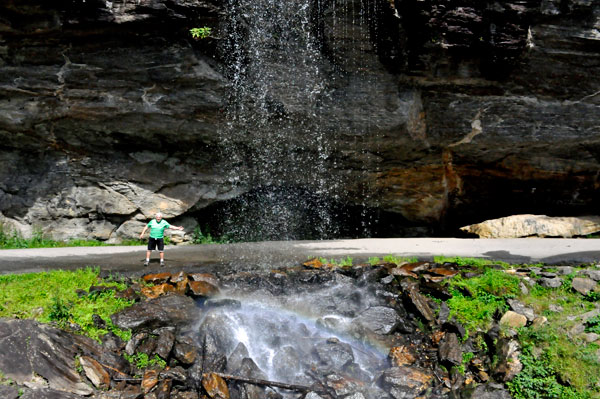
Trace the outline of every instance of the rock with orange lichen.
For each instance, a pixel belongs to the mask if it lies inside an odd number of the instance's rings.
[[[230,399],[229,391],[228,387],[224,379],[215,373],[208,373],[203,376],[202,381],[202,385],[206,391],[209,396],[213,399]]]
[[[381,383],[390,393],[395,398],[415,398],[422,394],[430,387],[432,379],[433,378],[430,372],[411,367],[399,366],[401,367],[393,367],[384,371],[381,377]]]
[[[188,281],[188,294],[194,297],[211,297],[219,293],[219,288],[205,281]]]
[[[172,293],[176,293],[176,289],[173,285],[166,283],[158,285],[144,287],[141,289],[141,293],[148,298],[153,299],[165,295]]]
[[[163,272],[165,273],[156,273],[144,275],[142,278],[143,281],[147,283],[159,284],[166,283],[170,280],[172,276],[171,273]]]
[[[303,263],[303,267],[304,266],[308,268],[319,269],[323,268],[324,264],[323,262],[316,258],[315,258]]]
[[[388,356],[393,366],[402,366],[409,365],[413,364],[416,360],[415,356],[414,356],[406,346],[400,346],[396,347],[391,348]]]
[[[158,383],[158,371],[156,370],[146,370],[144,373],[141,384],[144,394],[148,394]]]

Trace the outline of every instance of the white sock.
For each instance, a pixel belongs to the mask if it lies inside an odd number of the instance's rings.
[[[146,258],[146,261],[149,261],[149,258]]]

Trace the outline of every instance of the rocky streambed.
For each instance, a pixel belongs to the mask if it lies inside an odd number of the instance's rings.
[[[340,267],[314,260],[297,267],[257,272],[191,273],[153,273],[141,277],[144,283],[129,280],[129,287],[116,295],[136,300],[136,304],[110,317],[115,326],[132,331],[131,339],[126,342],[110,332],[98,342],[78,334],[28,320],[0,319],[0,381],[0,398],[103,398],[187,399],[200,398],[307,398],[386,399],[419,398],[511,398],[506,384],[522,370],[516,328],[528,325],[543,325],[547,319],[534,309],[513,298],[507,299],[504,310],[493,315],[490,326],[483,331],[468,331],[451,313],[447,303],[453,295],[444,281],[459,274],[464,278],[481,276],[483,268],[459,266],[455,263],[407,262]],[[559,287],[568,282],[576,295],[589,296],[598,290],[599,270],[565,267],[550,270],[532,267],[497,271],[518,277],[519,290],[525,291],[540,286]],[[584,331],[584,322],[600,313],[597,305],[595,310],[573,316],[577,321],[570,333],[589,342],[598,341],[598,335]],[[106,287],[90,287],[94,290],[110,290]],[[96,316],[98,325],[107,322]]]

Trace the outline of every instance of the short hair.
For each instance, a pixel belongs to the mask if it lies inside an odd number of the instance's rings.
[[[155,217],[161,216],[162,217],[163,216],[161,212],[157,212],[155,215]]]

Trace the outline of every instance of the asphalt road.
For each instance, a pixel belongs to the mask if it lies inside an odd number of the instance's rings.
[[[369,257],[391,255],[410,257],[428,260],[437,255],[482,258],[517,263],[576,264],[600,262],[600,239],[568,239],[546,238],[504,239],[411,238],[395,239],[366,239],[319,241],[277,241],[250,243],[170,246],[165,249],[166,267],[159,268],[157,252],[153,253],[150,266],[144,268],[145,246],[85,247],[11,250],[0,250],[0,274],[35,272],[57,269],[73,269],[89,266],[98,266],[104,271],[137,274],[157,270],[214,271],[232,268],[239,270],[250,270],[291,266],[295,266],[313,257],[341,259],[350,256],[356,262],[366,261]]]

